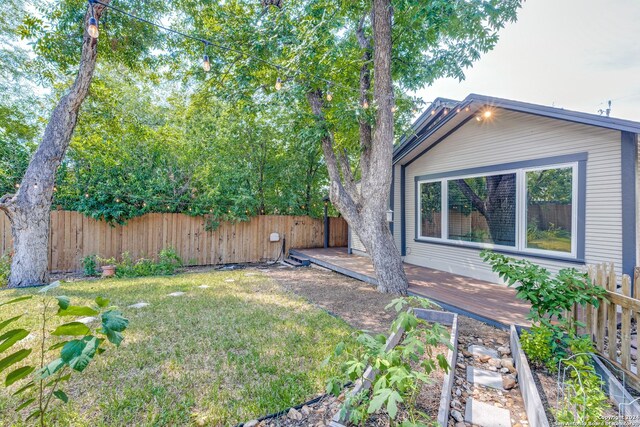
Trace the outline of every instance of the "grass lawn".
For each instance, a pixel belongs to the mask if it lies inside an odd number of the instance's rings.
[[[57,402],[50,423],[57,425],[89,426],[138,425],[232,425],[298,404],[324,391],[326,379],[333,374],[328,367],[322,367],[321,363],[339,341],[348,339],[351,330],[348,325],[297,297],[282,290],[276,282],[253,270],[241,270],[134,279],[116,279],[67,283],[54,292],[71,297],[72,304],[89,303],[98,295],[107,297],[124,312],[130,323],[120,349],[109,346],[107,352],[97,357],[83,374],[77,374],[63,387],[71,399],[67,405]],[[38,313],[36,301],[32,300],[25,303],[9,305],[0,309],[0,320],[26,313],[15,325],[34,326]],[[19,387],[15,385],[8,390],[0,387],[0,425],[20,425],[20,418],[13,410],[17,402],[9,394]],[[17,291],[0,291],[0,302],[35,290]],[[151,304],[141,310],[126,307],[141,301]],[[172,297],[167,294],[182,290],[186,295]],[[197,288],[205,283],[207,289]]]
[[[571,237],[560,237],[554,236],[540,239],[528,239],[527,244],[528,248],[533,248],[540,249],[557,251],[562,252],[571,252]]]

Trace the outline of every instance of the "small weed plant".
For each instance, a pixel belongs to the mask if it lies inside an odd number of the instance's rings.
[[[1,256],[0,257],[0,288],[7,286],[10,274],[11,266],[11,262],[12,260],[10,254],[6,254]]]
[[[72,305],[69,297],[62,295],[53,297],[48,294],[60,286],[60,282],[55,282],[37,291],[37,295],[24,295],[2,303],[0,306],[19,303],[29,300],[35,297],[40,299],[41,319],[38,329],[31,331],[22,327],[16,327],[0,334],[0,372],[8,371],[3,381],[4,387],[12,387],[16,389],[12,394],[19,400],[14,411],[26,413],[25,422],[32,420],[44,427],[46,420],[46,414],[55,400],[65,403],[70,399],[63,389],[64,384],[73,380],[74,375],[81,374],[95,357],[105,351],[106,343],[119,346],[123,339],[122,333],[128,327],[128,320],[114,307],[109,307],[110,301],[99,296],[95,300],[93,306]],[[72,318],[92,316],[100,319],[99,326],[93,329],[84,323],[73,321],[61,324],[51,330],[54,317]],[[19,315],[8,319],[0,319],[0,331],[14,324],[18,324],[23,315]],[[36,335],[33,345],[24,345],[26,337]],[[30,365],[27,358],[33,353],[37,356],[30,359],[37,360],[36,366]],[[23,344],[17,350],[14,346],[19,343]]]
[[[91,277],[99,275],[97,268],[98,260],[96,255],[89,255],[84,258],[82,262],[84,274],[85,276],[89,276]]]
[[[375,413],[387,413],[393,424],[405,427],[432,425],[429,417],[417,409],[416,400],[423,384],[431,382],[429,375],[435,370],[439,368],[447,372],[450,368],[445,355],[435,353],[435,348],[442,343],[450,347],[448,330],[436,323],[430,324],[416,317],[413,310],[405,310],[411,305],[427,308],[432,304],[426,299],[409,297],[396,299],[386,308],[394,307],[398,314],[390,329],[393,334],[400,329],[404,330],[400,343],[393,348],[387,348],[387,337],[382,334],[374,336],[364,332],[358,332],[354,349],[346,349],[345,343],[340,343],[336,348],[332,357],[343,357],[347,360],[341,364],[341,375],[330,379],[327,386],[327,392],[337,396],[341,393],[344,386],[361,378],[368,367],[372,367],[377,374],[370,388],[346,398],[341,410],[342,417],[357,425],[364,425],[369,417]],[[403,408],[406,416],[397,421],[399,406]]]
[[[564,399],[555,414],[557,424],[569,425],[579,421],[582,425],[597,426],[604,426],[609,425],[603,417],[604,412],[608,405],[608,399],[602,388],[602,380],[597,374],[591,360],[591,355],[594,351],[593,344],[589,337],[574,337],[569,342],[569,348],[571,356],[560,364],[561,374],[567,375],[564,382]]]
[[[546,366],[551,372],[555,371],[556,367],[552,353],[550,344],[553,336],[553,332],[544,326],[533,326],[530,331],[523,330],[520,337],[523,351],[527,354],[529,361],[535,366],[539,367]]]

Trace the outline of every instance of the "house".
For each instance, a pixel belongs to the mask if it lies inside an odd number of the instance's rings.
[[[400,141],[393,154],[393,181],[390,204],[393,217],[390,227],[405,262],[494,282],[500,280],[479,257],[480,250],[487,248],[537,263],[555,272],[564,267],[582,268],[586,264],[613,261],[619,271],[632,275],[634,267],[638,264],[640,179],[639,122],[630,121],[480,95],[472,94],[462,101],[438,99],[414,122],[411,134]],[[364,249],[357,236],[351,235],[349,252],[362,253]]]

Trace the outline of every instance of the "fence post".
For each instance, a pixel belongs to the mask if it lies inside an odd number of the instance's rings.
[[[623,307],[622,310],[621,337],[621,361],[623,368],[630,370],[631,368],[630,352],[631,344],[631,309],[627,307]],[[629,297],[631,296],[631,281],[629,275],[622,275],[622,294]]]
[[[596,347],[599,352],[603,352],[604,346],[605,320],[605,310],[604,299],[601,299],[598,308],[597,312],[596,325]],[[604,287],[605,281],[605,270],[604,265],[597,266],[597,285]]]
[[[616,305],[611,303],[607,304],[607,318],[608,352],[609,358],[612,360],[617,360],[617,318]],[[610,292],[615,293],[617,292],[617,283],[615,271],[613,263],[609,264],[609,271],[607,283],[607,288]]]

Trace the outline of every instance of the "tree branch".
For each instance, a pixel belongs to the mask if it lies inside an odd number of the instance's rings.
[[[312,112],[316,118],[324,133],[322,137],[322,147],[327,167],[330,180],[330,199],[347,219],[356,217],[358,213],[359,196],[354,183],[350,184],[348,178],[346,181],[347,188],[341,176],[337,158],[334,149],[333,135],[327,127],[326,119],[322,109],[323,104],[322,99],[322,94],[320,90],[307,91],[307,99],[310,105]]]
[[[461,191],[471,202],[475,209],[479,211],[484,217],[486,213],[486,204],[485,200],[481,199],[467,183],[463,179],[459,179],[454,181],[458,186]]]
[[[362,50],[362,55],[361,59],[362,63],[360,71],[359,87],[360,105],[371,104],[369,97],[369,93],[371,86],[371,67],[372,53],[371,42],[366,36],[364,28],[364,24],[368,13],[360,18],[356,31],[356,36],[359,44]],[[370,158],[370,153],[372,141],[372,127],[366,117],[359,117],[359,129],[361,152],[360,164],[363,177],[367,176],[369,172]]]

